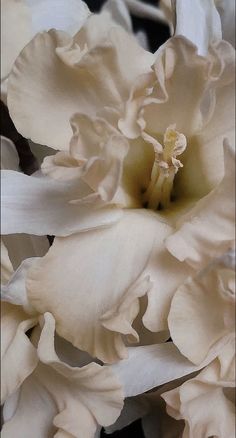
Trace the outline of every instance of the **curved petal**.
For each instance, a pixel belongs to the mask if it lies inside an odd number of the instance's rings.
[[[26,0],[26,4],[28,5],[30,11],[32,23],[32,36],[39,32],[46,31],[52,28],[65,31],[72,35],[79,31],[90,14],[90,12],[85,2],[78,0]]]
[[[170,391],[166,392],[162,395],[167,404],[167,413],[176,419],[185,419],[185,427],[183,437],[188,438],[192,438],[196,436],[200,438],[204,438],[207,436],[219,436],[223,438],[234,436],[235,429],[234,410],[235,412],[234,404],[227,398],[225,388],[234,383],[229,381],[221,382],[220,372],[222,371],[219,363],[219,359],[217,359],[208,366],[198,375],[194,378],[189,380],[179,387]],[[227,355],[229,360],[228,366],[231,366],[232,353],[235,360],[235,345],[231,344],[231,348],[222,351],[223,356]]]
[[[13,392],[17,390],[24,380],[30,375],[37,365],[38,360],[36,351],[26,334],[28,330],[37,324],[37,319],[28,319],[28,317],[20,307],[7,303],[2,303],[1,328],[1,379],[2,383],[1,392],[1,403],[5,401]]]
[[[175,12],[175,28],[174,33],[176,36],[180,35],[185,37],[195,45],[197,46],[199,55],[205,56],[207,55],[210,44],[222,39],[221,24],[220,17],[215,6],[214,0],[175,0],[174,4]]]
[[[190,279],[183,285],[179,287],[172,301],[170,313],[168,319],[169,329],[174,343],[184,355],[195,364],[199,364],[204,360],[211,348],[217,341],[225,339],[233,335],[234,331],[235,318],[234,311],[235,298],[234,285],[235,278],[233,270],[227,269],[217,269],[214,265],[209,267],[206,271],[202,271],[195,279]]]
[[[176,259],[167,252],[165,246],[161,252],[160,247],[160,242],[156,241],[154,245],[152,253],[147,265],[145,272],[146,275],[149,275],[153,285],[147,293],[148,299],[147,307],[143,318],[143,322],[146,328],[153,332],[159,332],[164,330],[168,330],[167,318],[170,310],[171,301],[179,285],[192,273],[192,269],[189,268],[186,263],[176,263]]]
[[[2,171],[2,234],[21,233],[27,233],[37,235],[54,235],[61,236],[70,234],[74,232],[102,226],[106,226],[119,220],[122,215],[121,210],[112,206],[97,208],[97,206],[88,204],[80,205],[75,205],[69,202],[75,199],[88,195],[92,192],[84,182],[68,184],[51,180],[44,177],[31,177],[12,171]]]
[[[124,212],[123,218],[116,224],[108,228],[73,235],[64,239],[56,239],[48,254],[37,263],[29,272],[27,283],[27,290],[29,301],[38,312],[50,311],[55,318],[57,331],[59,335],[70,341],[75,346],[106,362],[113,362],[127,355],[122,334],[134,342],[138,340],[138,334],[131,326],[139,311],[139,297],[144,296],[152,285],[145,269],[155,240],[159,243],[161,252],[162,248],[163,235],[169,232],[169,227],[165,224],[158,221],[154,213],[138,210],[129,210]],[[64,301],[65,292],[67,297]]]
[[[1,240],[1,286],[3,283],[3,285],[7,283],[9,280],[13,272],[13,267],[11,261],[10,261],[7,249],[3,242],[2,237]]]
[[[16,149],[13,142],[9,139],[3,136],[1,136],[1,169],[10,170],[19,170],[19,157]]]
[[[33,422],[37,427],[38,437],[51,436],[42,432],[46,430],[55,432],[54,424],[58,430],[54,436],[62,437],[67,436],[82,438],[92,438],[99,424],[107,426],[113,423],[119,415],[123,405],[123,396],[120,383],[110,368],[91,363],[81,368],[70,366],[60,361],[55,351],[54,338],[55,322],[51,314],[47,313],[44,317],[44,324],[38,344],[38,354],[41,361],[34,373],[22,386],[21,393],[16,411],[10,421],[5,424],[3,431],[8,436],[19,428],[23,436],[29,437]],[[31,405],[40,407],[40,414],[37,420],[33,419],[31,424],[30,418],[25,415],[21,418],[21,411],[30,412]],[[44,401],[44,405],[40,404],[40,399]]]
[[[124,388],[125,393],[125,397],[131,397],[145,392],[149,390],[187,375],[199,370],[212,361],[218,354],[219,350],[216,350],[209,355],[204,362],[198,366],[189,361],[181,354],[176,346],[171,342],[148,346],[132,347],[128,349],[129,356],[128,359],[124,359],[117,363],[112,365],[112,368],[119,378]]]
[[[99,38],[98,35],[95,45],[88,51],[87,47],[89,43],[85,27],[75,36],[74,40],[64,33],[53,31],[37,35],[26,47],[18,58],[9,79],[8,94],[8,104],[11,116],[19,132],[36,143],[45,144],[55,149],[68,150],[69,141],[72,134],[69,122],[70,117],[75,113],[80,112],[93,115],[105,106],[120,106],[129,93],[129,88],[134,80],[139,74],[149,70],[153,60],[153,55],[139,47],[132,35],[128,35],[122,28],[117,26]],[[85,24],[88,27],[92,18]],[[130,69],[125,67],[129,61]],[[46,122],[48,129],[44,130]],[[104,20],[101,15],[100,20]]]
[[[2,49],[1,58],[1,79],[6,78],[10,71],[14,62],[22,48],[27,44],[31,37],[31,25],[30,14],[27,6],[24,1],[10,0],[3,0],[1,4],[1,51]]]
[[[211,192],[197,203],[195,207],[186,215],[182,217],[177,231],[166,239],[166,245],[169,251],[177,258],[182,261],[185,261],[194,268],[203,268],[210,260],[228,250],[232,247],[235,237],[235,196],[234,192],[235,188],[234,182],[235,174],[235,154],[233,149],[225,140],[224,145],[224,161],[225,173],[224,177],[218,186]]]
[[[104,4],[102,10],[108,11],[111,15],[112,19],[121,26],[128,32],[132,32],[132,24],[130,15],[127,7],[125,3],[125,2],[118,0],[107,0]]]

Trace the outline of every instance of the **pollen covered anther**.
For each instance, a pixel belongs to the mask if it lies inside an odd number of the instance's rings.
[[[166,130],[164,136],[164,146],[162,146],[162,151],[158,150],[155,150],[155,157],[152,169],[150,182],[143,196],[143,202],[146,203],[148,208],[155,210],[168,207],[171,201],[171,194],[173,186],[174,178],[180,167],[183,167],[183,163],[175,157],[182,154],[186,148],[187,144],[186,137],[175,129],[176,125],[170,125]]]

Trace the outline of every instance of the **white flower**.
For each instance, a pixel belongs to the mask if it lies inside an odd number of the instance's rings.
[[[101,17],[92,15],[74,39],[59,32],[44,33],[35,37],[18,58],[11,74],[9,88],[9,108],[18,129],[27,137],[61,150],[55,155],[45,159],[41,170],[54,179],[20,177],[6,172],[5,207],[4,233],[22,231],[66,236],[77,231],[87,232],[56,239],[48,254],[29,273],[27,283],[28,300],[39,313],[51,312],[56,320],[58,333],[78,347],[95,355],[105,362],[113,362],[126,356],[125,343],[137,342],[144,328],[158,334],[154,341],[168,338],[167,321],[171,300],[176,289],[194,271],[168,253],[164,242],[175,230],[177,219],[183,220],[183,212],[190,210],[190,218],[194,211],[190,208],[219,184],[224,174],[223,137],[233,137],[234,123],[232,107],[233,99],[233,59],[232,48],[227,42],[217,41],[218,31],[212,26],[211,36],[216,35],[205,44],[206,57],[198,55],[196,47],[183,37],[173,37],[157,52],[153,66],[154,56],[139,47],[133,38],[118,27],[109,30],[109,22],[103,33],[93,25],[102,21]],[[230,227],[225,230],[225,223],[219,241],[225,240],[225,232],[231,234],[231,207],[230,203]],[[73,112],[72,124],[74,135],[69,146],[70,129],[69,120]],[[142,343],[150,343],[148,332]],[[12,192],[17,184],[17,193],[12,198]],[[212,17],[219,17],[213,7]],[[63,303],[64,294],[69,298]],[[107,230],[102,227],[113,224]]]
[[[181,419],[185,420],[185,426],[183,434],[183,438],[196,438],[194,437],[205,438],[211,436],[219,436],[223,438],[233,437],[235,432],[235,411],[234,400],[235,372],[235,340],[233,339],[230,343],[226,344],[221,353],[215,360],[195,377],[187,381],[179,387],[167,392],[162,395],[167,404],[167,413],[177,420]]]
[[[56,435],[69,434],[74,437],[93,437],[99,424],[106,426],[113,423],[119,415],[123,404],[123,395],[121,385],[111,369],[92,362],[92,358],[75,349],[64,340],[55,335],[55,321],[50,312],[41,317],[33,312],[27,305],[23,307],[19,301],[22,297],[22,290],[24,290],[24,272],[34,259],[26,259],[22,264],[20,269],[10,277],[7,273],[6,266],[11,267],[5,248],[2,253],[3,259],[5,285],[3,289],[3,296],[1,326],[2,332],[1,355],[2,365],[1,370],[2,376],[1,403],[5,402],[3,415],[5,422],[1,435],[8,438],[17,434],[28,438],[35,428],[35,436],[41,438],[57,431]],[[25,333],[30,329],[34,329],[30,336]]]

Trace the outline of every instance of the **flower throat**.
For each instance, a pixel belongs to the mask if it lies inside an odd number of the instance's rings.
[[[158,142],[155,143],[154,148],[155,157],[152,169],[150,182],[142,197],[143,204],[146,208],[154,210],[167,209],[171,201],[171,197],[175,175],[183,164],[176,157],[185,151],[187,144],[186,137],[181,133],[177,132],[174,125],[170,125],[166,130],[164,137],[164,147]]]

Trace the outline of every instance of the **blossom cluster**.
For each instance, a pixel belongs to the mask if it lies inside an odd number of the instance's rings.
[[[82,0],[2,0],[3,27],[2,38],[3,47],[1,79],[2,97],[18,132],[28,140],[40,167],[30,177],[21,171],[15,145],[6,137],[1,138],[2,220],[1,228],[2,368],[3,438],[88,438],[99,437],[102,427],[109,433],[121,429],[140,417],[145,438],[233,438],[235,433],[234,403],[235,371],[235,184],[234,69],[233,0],[161,0],[159,8],[134,0],[108,0],[98,14],[92,14]],[[129,11],[167,22],[172,36],[154,53],[149,52],[144,36],[133,31]],[[48,236],[55,237],[50,246]]]

